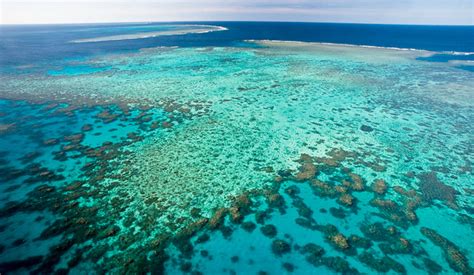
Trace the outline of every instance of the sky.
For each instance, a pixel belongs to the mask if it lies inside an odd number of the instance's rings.
[[[0,24],[62,23],[122,22],[179,21],[294,21],[317,22],[342,22],[365,23],[453,25],[474,25],[474,0],[285,0],[134,0],[0,0]]]

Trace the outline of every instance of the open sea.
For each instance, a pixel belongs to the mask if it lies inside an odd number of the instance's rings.
[[[256,22],[177,22],[153,23],[41,25],[0,25],[0,274],[380,274],[474,274],[474,26],[431,26]]]

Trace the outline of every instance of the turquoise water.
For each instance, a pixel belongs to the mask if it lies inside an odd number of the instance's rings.
[[[134,273],[151,272],[174,274],[196,272],[207,274],[226,273],[312,274],[341,273],[453,273],[472,274],[474,262],[472,164],[474,160],[474,120],[473,73],[448,62],[426,62],[435,52],[310,43],[248,40],[254,47],[163,47],[145,48],[140,51],[98,55],[80,60],[68,60],[46,73],[0,74],[0,136],[1,201],[0,218],[0,270],[16,272]]]

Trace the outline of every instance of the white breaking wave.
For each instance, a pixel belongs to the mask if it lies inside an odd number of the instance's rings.
[[[449,51],[445,51],[441,53],[452,55],[463,56],[474,55],[474,52],[463,52]]]
[[[83,39],[80,39],[69,41],[71,43],[90,43],[95,42],[116,41],[125,40],[140,39],[156,37],[163,36],[176,35],[195,34],[199,34],[218,31],[224,31],[229,29],[221,26],[203,25],[176,25],[182,27],[189,27],[189,29],[170,30],[166,30],[151,32],[143,32],[128,34],[124,34]]]

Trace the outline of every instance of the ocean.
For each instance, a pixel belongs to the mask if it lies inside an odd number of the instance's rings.
[[[474,197],[472,164],[474,160],[474,27],[264,22],[174,22],[146,23],[45,25],[1,25],[0,35],[0,274],[40,273],[291,274],[365,274],[388,273],[431,274],[472,274],[474,268]]]
[[[274,40],[316,42],[401,48],[408,49],[420,49],[450,54],[474,52],[474,28],[470,26],[422,26],[326,23],[295,23],[273,22],[179,22],[185,24],[213,25],[226,27],[228,30],[224,32],[212,32],[205,34],[195,34],[155,37],[145,39],[114,41],[108,43],[82,44],[72,44],[67,42],[74,40],[106,35],[150,31],[173,23],[155,25],[151,23],[145,24],[78,24],[56,25],[4,25],[0,26],[2,58],[0,60],[2,67],[9,65],[23,65],[35,62],[50,62],[68,58],[80,58],[91,55],[138,50],[144,48],[163,46],[196,47],[243,46],[243,40]],[[461,55],[456,55],[449,58],[456,60]],[[469,60],[473,60],[472,55],[468,55]]]

